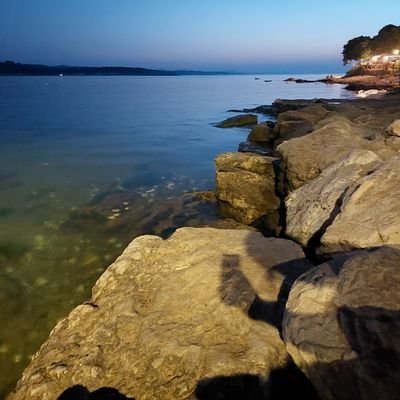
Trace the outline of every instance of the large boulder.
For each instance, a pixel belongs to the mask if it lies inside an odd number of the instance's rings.
[[[305,247],[310,246],[312,247],[317,244],[324,231],[329,225],[340,211],[341,202],[345,193],[363,177],[378,168],[381,162],[378,156],[374,153],[368,150],[354,150],[350,154],[324,170],[317,178],[310,182],[291,192],[285,200],[286,208],[286,235],[292,238]]]
[[[328,252],[345,251],[356,248],[363,248],[393,244],[400,244],[400,209],[399,205],[400,193],[400,156],[393,156],[374,172],[360,180],[355,188],[347,193],[340,208],[340,214],[335,218],[321,238],[322,252]]]
[[[276,166],[279,160],[275,158],[262,156],[249,153],[236,153],[232,152],[218,155],[216,158],[216,176],[217,196],[220,201],[221,210],[226,217],[230,217],[244,224],[249,224],[262,217],[267,217],[270,221],[272,225],[272,230],[276,228],[279,222],[279,214],[280,200],[276,193],[275,182],[276,178],[275,171]]]
[[[134,240],[117,260],[96,282],[91,300],[74,309],[67,318],[59,322],[25,371],[9,400],[55,400],[61,395],[77,392],[90,393],[106,387],[114,393],[141,400],[166,400],[195,399],[195,393],[212,389],[214,398],[229,399],[223,389],[237,385],[237,398],[246,398],[245,388],[260,394],[256,399],[266,399],[273,371],[282,370],[288,362],[286,348],[275,325],[280,311],[278,306],[284,281],[293,280],[310,268],[300,247],[295,243],[284,239],[266,238],[259,233],[242,230],[222,230],[210,228],[181,228],[166,241],[154,236],[143,236]],[[223,375],[224,383],[218,381]]]
[[[273,128],[270,123],[266,122],[267,123],[261,123],[255,126],[251,131],[247,139],[249,141],[266,143],[270,143],[274,141],[276,139],[277,135],[277,134]]]
[[[224,128],[239,127],[252,125],[257,124],[258,120],[258,119],[257,115],[251,114],[242,114],[240,115],[228,118],[223,121],[222,121],[216,125],[217,127]]]
[[[400,247],[384,247],[378,249],[358,251],[338,257],[306,273],[296,281],[290,292],[283,320],[283,336],[290,354],[295,362],[311,380],[322,400],[374,400],[378,399],[395,400],[399,398],[400,386]]]
[[[284,141],[303,136],[311,132],[317,122],[324,118],[329,111],[321,105],[310,105],[297,110],[292,110],[281,113],[278,117],[274,129],[278,137],[275,143],[275,147]]]
[[[335,115],[327,118],[318,123],[315,130],[307,135],[283,142],[277,149],[282,158],[282,167],[285,173],[286,185],[286,190],[289,192],[300,187],[306,183],[316,178],[324,169],[333,164],[339,159],[349,154],[352,150],[359,149],[370,150],[376,153],[384,159],[389,157],[395,153],[391,150],[380,141],[374,141],[364,138],[366,134],[363,128],[357,126],[344,117]]]

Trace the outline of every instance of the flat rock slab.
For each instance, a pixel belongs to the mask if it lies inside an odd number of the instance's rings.
[[[259,393],[267,393],[269,372],[283,367],[288,361],[286,349],[273,322],[276,318],[278,296],[284,281],[293,280],[310,267],[299,245],[289,240],[262,237],[259,233],[242,230],[222,230],[210,228],[181,228],[166,241],[154,236],[143,236],[135,239],[95,284],[91,300],[75,308],[66,319],[59,322],[25,371],[14,393],[9,396],[9,400],[54,400],[67,390],[79,385],[81,390],[92,393],[101,388],[109,388],[127,397],[143,400],[194,399],[199,385],[204,389],[204,383],[222,377],[250,376]]]
[[[216,125],[217,127],[222,128],[240,127],[245,126],[253,125],[257,124],[258,120],[258,119],[257,115],[251,114],[242,114],[240,115],[228,118],[223,121],[222,121]]]
[[[311,270],[296,280],[290,292],[283,320],[283,336],[290,354],[297,365],[309,378],[318,392],[322,400],[395,400],[399,398],[400,384],[400,247],[385,246],[371,250],[361,250],[336,257],[330,261]]]

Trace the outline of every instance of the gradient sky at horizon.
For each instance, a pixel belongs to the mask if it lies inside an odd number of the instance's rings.
[[[353,37],[363,35],[373,36],[385,25],[392,23],[399,26],[400,4],[399,0],[340,0],[332,1],[310,0],[282,0],[278,1],[258,0],[241,1],[235,0],[7,0],[0,0],[0,60],[6,59],[26,63],[82,65],[113,65],[173,69],[218,70],[261,73],[282,72],[314,73],[337,72],[342,71],[341,56],[342,45]]]

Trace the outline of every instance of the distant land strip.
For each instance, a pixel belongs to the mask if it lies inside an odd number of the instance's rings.
[[[169,76],[192,75],[225,75],[230,73],[224,72],[191,71],[187,70],[172,71],[151,69],[135,67],[90,67],[68,66],[63,65],[55,66],[50,66],[38,64],[24,64],[11,61],[0,62],[0,75],[11,76],[9,75],[28,76],[78,76],[82,75],[87,76]]]

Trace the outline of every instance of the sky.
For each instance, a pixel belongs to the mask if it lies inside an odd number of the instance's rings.
[[[342,72],[341,52],[344,44],[351,38],[362,35],[374,36],[384,25],[391,24],[400,25],[400,0],[386,0],[227,0],[0,0],[0,60],[11,60],[24,63],[39,63],[51,65],[128,66],[168,69],[182,69],[260,73],[329,73]]]

